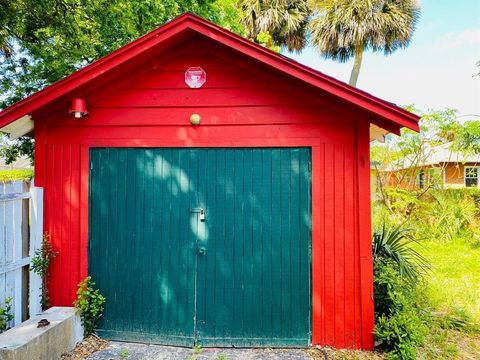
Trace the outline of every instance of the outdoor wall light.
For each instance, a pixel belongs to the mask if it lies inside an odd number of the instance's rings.
[[[190,123],[195,126],[200,124],[201,122],[201,116],[199,114],[195,114],[195,113],[190,116]]]
[[[75,118],[79,119],[81,118],[88,113],[86,109],[86,103],[84,99],[82,98],[75,98],[73,99],[72,99],[70,108],[69,113],[74,115]]]

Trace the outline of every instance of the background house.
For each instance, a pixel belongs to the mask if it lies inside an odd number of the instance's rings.
[[[449,143],[433,146],[427,144],[422,146],[418,152],[407,156],[383,168],[376,169],[380,174],[384,185],[413,189],[421,189],[427,186],[450,188],[480,187],[480,154],[473,154],[460,151],[453,148],[453,143]]]
[[[21,169],[26,170],[33,169],[33,166],[31,162],[28,158],[24,156],[19,156],[14,162],[10,164],[6,164],[4,157],[0,157],[0,170],[14,170]]]

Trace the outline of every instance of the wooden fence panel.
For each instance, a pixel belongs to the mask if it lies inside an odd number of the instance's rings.
[[[40,293],[41,279],[36,275],[28,271],[30,262],[36,249],[41,247],[43,214],[43,193],[42,189],[31,187],[30,191],[26,191],[29,184],[21,181],[6,183],[0,183],[0,306],[4,306],[6,299],[11,298],[12,302],[11,313],[15,318],[9,323],[9,327],[15,326],[40,311]],[[26,227],[30,227],[30,231],[26,231]]]
[[[36,187],[32,186],[30,190],[31,197],[30,206],[30,241],[29,254],[31,258],[33,258],[35,251],[41,247],[43,234],[43,188]],[[41,277],[30,271],[30,277],[29,296],[30,300],[29,305],[29,311],[31,317],[41,312],[41,305],[40,301],[41,293],[41,286],[42,282]]]

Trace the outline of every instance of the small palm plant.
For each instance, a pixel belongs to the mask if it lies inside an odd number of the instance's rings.
[[[400,226],[390,228],[385,224],[378,230],[374,231],[373,238],[373,253],[374,259],[390,259],[398,266],[399,274],[414,282],[418,279],[419,275],[426,272],[430,267],[426,258],[416,251],[412,246],[419,242],[411,235],[411,231]]]

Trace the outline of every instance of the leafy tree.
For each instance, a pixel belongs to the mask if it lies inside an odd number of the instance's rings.
[[[32,166],[34,162],[34,140],[27,136],[23,136],[17,139],[12,141],[8,140],[8,136],[4,135],[3,139],[0,143],[2,144],[0,148],[0,157],[4,158],[6,164],[10,164],[14,162],[19,157],[25,157],[29,159]]]
[[[313,18],[309,24],[313,43],[325,57],[344,62],[354,57],[355,59],[349,82],[351,86],[356,86],[361,66],[363,53],[367,50],[382,51],[387,55],[393,53],[398,49],[407,47],[413,34],[420,15],[419,3],[415,0],[309,0],[309,4],[313,12]]]
[[[458,149],[468,153],[473,153],[480,154],[480,120],[471,120],[465,122],[462,127],[459,128],[458,134],[453,145]]]
[[[265,43],[259,36],[264,36],[265,33],[270,34],[271,38],[271,42],[266,42],[267,46],[271,48],[277,46],[285,46],[291,51],[299,51],[305,47],[306,43],[306,27],[309,19],[310,11],[306,0],[295,0],[291,1],[279,0],[270,0],[266,1],[258,0],[241,0],[239,4],[244,14],[242,18],[242,23],[245,27],[249,38],[261,43]]]
[[[390,176],[395,176],[384,171],[390,167],[405,168],[405,170],[395,174],[396,180],[399,184],[408,179],[417,179],[422,169],[421,164],[431,155],[434,150],[434,146],[450,142],[457,143],[460,135],[464,131],[463,126],[458,120],[458,111],[453,109],[448,109],[432,111],[423,114],[411,106],[406,109],[421,115],[420,126],[420,133],[407,129],[402,129],[402,136],[398,137],[391,135],[387,135],[385,143],[374,142],[371,147],[371,155],[372,163],[376,169],[376,184],[379,192],[382,196],[387,208],[390,208],[388,198],[384,191],[384,187],[389,183]],[[420,196],[427,190],[429,186],[434,184],[440,175],[443,169],[439,168],[437,172],[429,173],[428,185],[417,195]],[[407,181],[408,188],[415,188],[416,182]]]
[[[0,95],[0,110],[85,66],[99,58],[126,44],[186,11],[191,11],[233,31],[241,33],[243,29],[239,21],[239,11],[234,0],[158,0],[140,1],[118,0],[0,0]],[[32,155],[33,143],[27,137],[13,143],[8,143],[9,147],[1,152],[8,162],[14,161],[19,154]]]
[[[238,11],[235,7],[233,0],[160,0],[140,1],[114,0],[12,0],[8,1],[0,0],[0,82],[0,93],[4,94],[4,99],[1,104],[3,108],[86,65],[137,38],[185,11],[192,11],[223,26],[228,27],[237,32],[242,29],[238,21]]]

